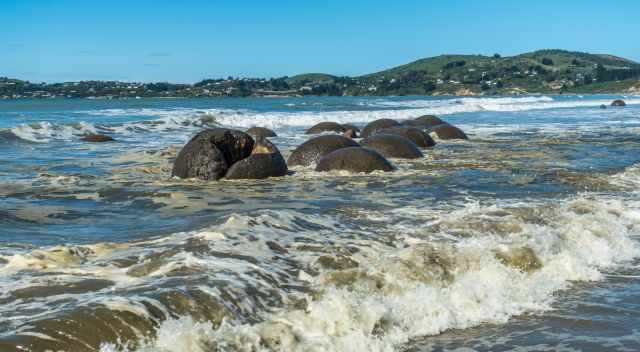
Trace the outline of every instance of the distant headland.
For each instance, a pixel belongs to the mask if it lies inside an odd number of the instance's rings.
[[[541,50],[510,57],[475,55],[444,55],[419,60],[380,72],[354,77],[315,73],[275,78],[246,78],[206,79],[194,84],[148,83],[109,81],[87,81],[56,83],[35,83],[12,78],[0,77],[0,99],[66,98],[112,99],[155,97],[175,97],[194,98],[198,97],[351,96],[430,95],[454,95],[463,96],[486,95],[553,94],[578,93],[620,93],[635,94],[640,93],[640,63],[611,55],[555,50]]]

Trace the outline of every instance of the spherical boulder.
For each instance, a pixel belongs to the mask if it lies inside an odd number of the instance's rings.
[[[415,119],[406,121],[405,124],[410,125],[408,126],[424,127],[422,128],[437,126],[445,123],[447,123],[436,116],[432,115],[425,115],[419,117]]]
[[[421,148],[427,148],[435,146],[436,142],[425,132],[419,128],[407,126],[401,127],[395,127],[383,130],[378,133],[385,134],[392,134],[401,136],[408,139],[414,143]]]
[[[384,172],[393,171],[394,166],[379,153],[369,148],[355,147],[349,147],[340,149],[328,154],[321,158],[315,170],[320,172],[324,172],[334,170],[343,170],[353,172],[359,172],[368,173],[379,170]]]
[[[316,137],[305,142],[299,146],[293,151],[288,160],[288,166],[294,166],[298,165],[307,166],[317,163],[320,159],[322,157],[334,151],[342,148],[359,146],[359,144],[351,139],[337,135],[325,135]]]
[[[106,135],[98,134],[90,134],[84,136],[80,138],[82,141],[99,143],[103,142],[116,141],[111,137]]]
[[[400,123],[394,120],[388,119],[380,119],[372,122],[366,125],[363,130],[361,134],[362,138],[366,138],[374,135],[381,130],[389,128],[394,127],[400,126]]]
[[[250,127],[245,133],[249,134],[251,136],[255,139],[262,137],[277,137],[277,134],[273,131],[267,128],[261,127]]]
[[[443,140],[458,139],[462,139],[467,140],[468,138],[466,134],[460,129],[456,127],[449,124],[442,124],[431,128],[431,132],[434,132],[438,138]]]
[[[222,128],[216,128],[203,131],[194,136],[183,148],[179,153],[173,165],[172,176],[176,176],[180,178],[197,178],[203,180],[217,180],[224,177],[231,165],[249,156],[253,149],[254,141],[250,135],[240,131]]]
[[[623,100],[619,99],[613,101],[611,105],[611,106],[616,107],[622,107],[626,106],[626,104]]]
[[[607,109],[607,106],[605,104],[601,104],[600,107],[600,109]]]
[[[387,158],[410,159],[420,158],[424,156],[415,143],[404,137],[398,135],[379,133],[361,141],[362,145],[374,150],[378,152]]]
[[[278,177],[285,176],[288,171],[286,162],[277,147],[264,137],[259,137],[256,141],[251,155],[233,164],[226,173],[225,178],[230,179],[263,179],[271,177]]]
[[[313,126],[306,131],[305,134],[317,134],[325,132],[330,132],[341,133],[345,132],[346,128],[342,125],[334,122],[322,122]]]

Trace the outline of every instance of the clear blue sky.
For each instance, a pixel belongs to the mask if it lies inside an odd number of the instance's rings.
[[[511,55],[543,48],[557,48],[610,54],[640,60],[640,0],[535,0],[527,1],[509,0],[408,1],[398,0],[340,1],[336,0],[290,1],[118,0],[0,0],[0,75],[46,82],[89,79],[112,79],[134,81],[194,82],[203,78],[234,76],[253,76],[268,77],[310,72],[324,72],[343,75],[355,75],[377,71],[424,57],[450,53]]]

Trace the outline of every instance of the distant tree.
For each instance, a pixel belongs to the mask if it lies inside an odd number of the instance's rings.
[[[502,58],[501,57],[501,55],[497,53],[496,53],[492,56],[496,59]]]
[[[548,66],[553,66],[554,64],[553,60],[549,58],[543,58],[542,60],[542,64]]]

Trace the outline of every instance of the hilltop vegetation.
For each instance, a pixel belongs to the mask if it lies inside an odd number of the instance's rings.
[[[445,55],[422,59],[384,71],[356,77],[342,77],[320,73],[303,74],[295,76],[266,79],[260,78],[247,78],[207,79],[192,85],[164,83],[134,83],[107,81],[90,81],[47,84],[30,82],[0,77],[0,98],[10,99],[21,98],[121,98],[144,97],[182,97],[312,95],[349,96],[374,95],[458,95],[552,93],[640,93],[640,64],[620,57],[559,50],[541,50],[510,57],[474,55]]]

